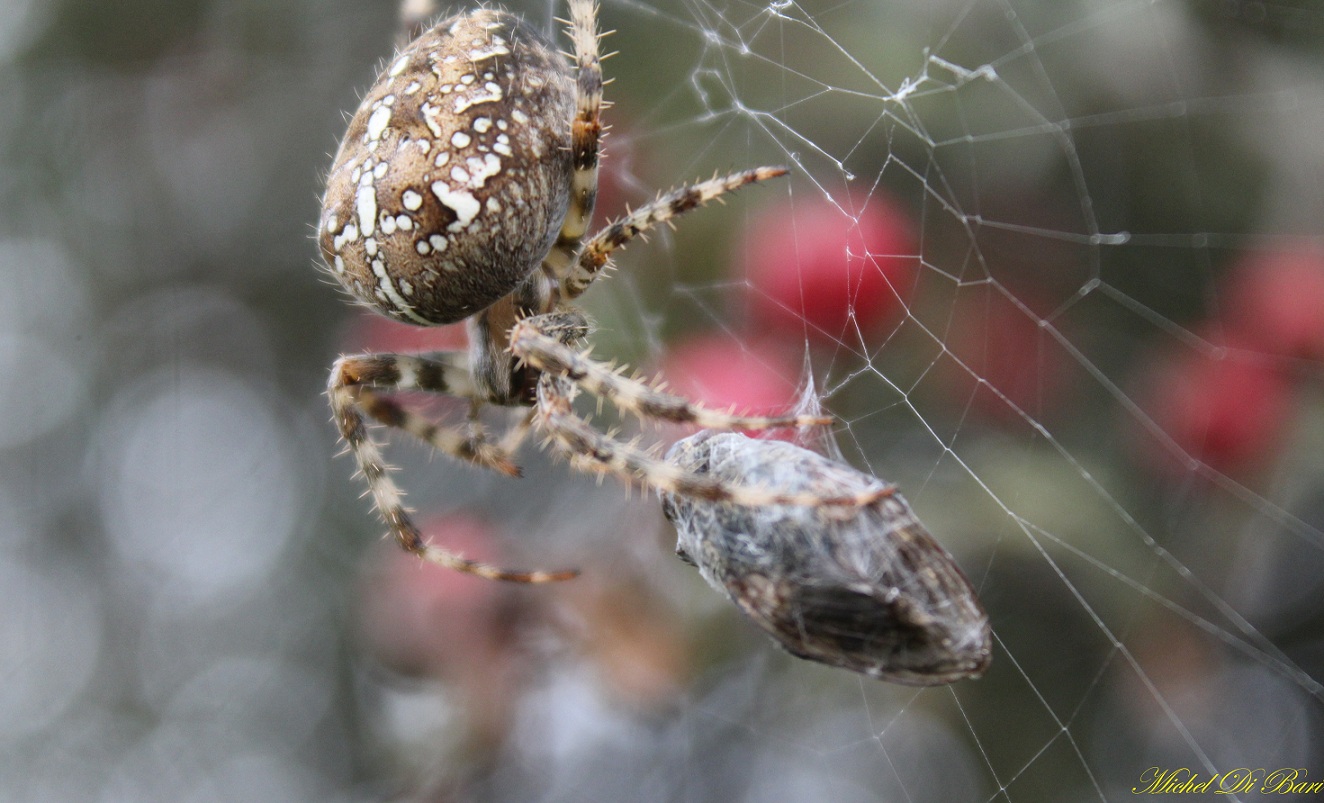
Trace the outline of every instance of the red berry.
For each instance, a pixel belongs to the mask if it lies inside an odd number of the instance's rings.
[[[1052,332],[1042,324],[1041,311],[1052,309],[1051,303],[1043,299],[1019,298],[1015,302],[1000,293],[986,293],[960,299],[953,310],[950,331],[945,340],[955,364],[945,375],[962,403],[980,379],[986,384],[978,387],[972,398],[975,409],[993,418],[1020,422],[1023,414],[1039,419],[1066,408],[1063,397],[1070,391],[1065,380],[1068,358]]]
[[[1234,268],[1227,278],[1223,297],[1229,328],[1252,348],[1276,355],[1319,360],[1324,358],[1324,252],[1311,249],[1251,253]]]
[[[782,204],[763,211],[741,240],[742,251],[736,256],[753,288],[751,299],[755,324],[800,334],[805,332],[821,341],[853,340],[855,323],[865,335],[900,313],[913,286],[918,260],[912,221],[898,203],[876,194],[861,209],[841,208],[824,199]]]
[[[354,352],[415,353],[437,351],[465,350],[467,346],[467,337],[463,323],[432,327],[417,326],[398,322],[373,312],[365,311],[351,323],[349,332],[343,342],[345,350]]]
[[[365,640],[382,661],[402,671],[428,675],[443,674],[467,656],[488,652],[493,620],[500,612],[502,585],[429,563],[389,542],[382,543],[364,584],[361,599],[361,620]],[[471,558],[498,563],[491,528],[477,521],[460,516],[434,517],[422,527],[428,538]]]
[[[707,334],[673,347],[660,373],[667,380],[670,390],[716,410],[732,408],[737,412],[758,415],[777,415],[787,413],[797,400],[796,378],[801,373],[786,351],[759,341],[742,342],[729,335]]]
[[[1185,457],[1195,458],[1220,473],[1236,475],[1263,464],[1277,449],[1291,413],[1291,384],[1271,360],[1257,356],[1240,342],[1235,347],[1212,354],[1187,352],[1157,363],[1149,372],[1148,403],[1141,403],[1163,433],[1185,454],[1174,454],[1169,445],[1146,434],[1150,452],[1167,468],[1182,472],[1190,469]]]

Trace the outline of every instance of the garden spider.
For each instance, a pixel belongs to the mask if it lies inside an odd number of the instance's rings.
[[[333,366],[328,387],[335,422],[368,487],[373,503],[402,547],[431,561],[486,578],[539,583],[573,577],[575,571],[511,571],[476,562],[426,541],[411,518],[368,429],[367,418],[403,431],[454,457],[516,477],[512,454],[532,427],[582,467],[689,497],[740,504],[866,505],[889,492],[886,487],[836,496],[783,493],[725,483],[684,470],[591,428],[570,406],[579,387],[639,416],[726,430],[823,425],[831,419],[812,416],[752,417],[710,411],[588,359],[576,346],[589,334],[586,319],[568,305],[601,274],[612,252],[656,225],[743,186],[782,175],[783,168],[761,167],[679,188],[585,238],[597,191],[602,83],[593,0],[569,0],[575,69],[536,31],[508,13],[484,8],[441,21],[397,52],[353,116],[329,174],[318,231],[321,252],[333,275],[358,301],[395,320],[428,326],[465,320],[470,344],[467,352],[344,355]],[[468,399],[471,419],[462,429],[438,426],[385,394],[418,390]],[[533,408],[500,442],[489,439],[476,420],[482,405]],[[406,23],[418,29],[419,3],[405,1]]]

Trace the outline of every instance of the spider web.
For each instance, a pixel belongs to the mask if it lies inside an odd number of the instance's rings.
[[[1308,132],[1320,109],[1320,52],[1298,45],[1322,21],[1316,12],[1288,7],[1166,3],[686,3],[679,5],[608,3],[608,27],[665,32],[683,54],[630,66],[641,38],[623,32],[612,43],[628,55],[608,63],[628,125],[608,139],[608,158],[627,153],[615,180],[632,189],[653,186],[631,170],[640,153],[665,149],[682,176],[771,161],[791,165],[794,178],[729,216],[737,245],[724,273],[690,269],[686,226],[644,257],[632,252],[595,307],[619,350],[665,366],[679,327],[706,330],[751,361],[767,359],[759,308],[789,303],[766,279],[759,215],[777,214],[790,253],[780,269],[798,274],[801,320],[772,347],[794,355],[804,396],[842,418],[834,439],[848,460],[900,485],[979,588],[995,628],[995,665],[984,679],[926,691],[902,689],[795,663],[758,643],[689,688],[679,720],[623,749],[587,734],[553,778],[552,795],[604,799],[623,789],[647,789],[646,799],[707,799],[716,787],[747,800],[1116,799],[1146,788],[1157,768],[1211,776],[1246,799],[1279,767],[1320,775],[1319,582],[1321,531],[1318,386],[1321,351],[1267,346],[1271,320],[1237,317],[1246,285],[1269,281],[1259,266],[1304,257],[1318,275],[1318,188],[1294,173],[1319,166]],[[814,318],[819,248],[889,277],[852,284],[843,320]],[[899,199],[917,226],[913,248],[898,253],[862,246],[858,235],[879,199]],[[1242,363],[1288,378],[1285,405],[1257,395]],[[568,730],[550,723],[587,703],[578,697],[539,720],[552,733]],[[658,74],[687,60],[689,82],[671,83]],[[882,293],[897,309],[882,315],[863,293]],[[627,767],[609,783],[582,767]],[[1251,394],[1211,413],[1210,398]],[[670,271],[663,289],[636,272]],[[918,269],[890,273],[899,256]],[[1260,768],[1241,790],[1242,768]],[[584,758],[603,750],[620,763]]]
[[[473,556],[521,566],[580,565],[584,576],[560,587],[511,588],[430,572],[369,535],[377,529],[326,424],[325,372],[337,352],[455,347],[450,332],[391,333],[346,307],[309,266],[318,172],[391,39],[393,1],[0,3],[0,222],[0,363],[9,379],[0,395],[0,676],[0,788],[23,800],[384,799],[787,801],[1113,800],[1136,797],[1157,771],[1185,770],[1235,786],[1240,769],[1263,770],[1233,799],[1255,799],[1272,770],[1294,768],[1297,782],[1323,780],[1321,549],[1324,545],[1324,264],[1321,131],[1324,17],[1308,3],[1160,2],[603,0],[611,100],[598,222],[679,182],[762,164],[786,164],[791,174],[695,213],[618,255],[616,270],[583,298],[597,325],[594,356],[627,362],[713,403],[828,410],[839,422],[809,444],[895,484],[977,587],[994,631],[993,665],[983,678],[927,690],[891,685],[792,658],[779,651],[670,552],[673,539],[652,495],[629,497],[528,448],[518,484],[394,443],[389,453],[429,534]],[[510,3],[551,33],[564,2]],[[650,442],[684,434],[645,427]]]

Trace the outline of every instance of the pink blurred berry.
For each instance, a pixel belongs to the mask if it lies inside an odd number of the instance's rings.
[[[787,350],[777,348],[765,341],[754,340],[743,342],[730,335],[706,334],[677,345],[671,350],[659,374],[667,379],[670,390],[699,402],[708,408],[723,410],[733,407],[736,412],[760,415],[786,414],[794,405],[798,396],[796,379],[801,372]]]
[[[1222,297],[1228,328],[1250,347],[1273,355],[1319,360],[1324,358],[1324,252],[1312,249],[1262,252],[1248,255],[1227,276]]]
[[[433,351],[465,350],[467,346],[467,337],[463,323],[432,327],[416,326],[393,321],[373,312],[365,311],[351,322],[349,331],[343,341],[343,348],[348,352],[418,353]]]
[[[907,212],[897,202],[876,194],[861,208],[839,207],[825,199],[780,204],[762,212],[741,239],[736,264],[743,266],[750,285],[754,324],[800,334],[806,332],[819,341],[853,340],[855,324],[866,335],[901,313],[914,281],[918,260],[913,224]]]
[[[362,633],[368,647],[381,661],[407,674],[445,676],[467,661],[480,660],[494,652],[493,636],[501,631],[493,625],[501,613],[504,586],[421,560],[390,542],[382,542],[364,583],[361,600]],[[491,528],[469,517],[434,517],[422,526],[428,538],[468,557],[499,563]]]
[[[1148,450],[1167,469],[1183,472],[1191,468],[1185,458],[1194,458],[1217,472],[1237,476],[1264,464],[1278,449],[1291,414],[1292,384],[1273,361],[1257,355],[1246,343],[1236,343],[1213,354],[1188,352],[1158,362],[1151,368],[1141,405],[1160,429],[1183,453],[1175,455],[1167,444],[1145,433]]]
[[[959,401],[970,395],[974,409],[993,419],[1018,422],[1027,415],[1039,421],[1069,408],[1066,399],[1071,389],[1066,381],[1068,358],[1050,327],[1062,326],[1062,321],[1047,321],[1040,316],[1053,307],[1046,299],[1027,296],[1013,300],[997,293],[982,293],[958,301],[953,310],[946,346],[956,364],[944,373]]]

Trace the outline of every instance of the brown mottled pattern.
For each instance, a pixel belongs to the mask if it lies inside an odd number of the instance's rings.
[[[328,178],[319,233],[322,254],[332,272],[355,297],[394,319],[417,324],[441,324],[465,319],[510,292],[546,254],[557,236],[568,205],[572,164],[571,121],[575,114],[575,76],[568,62],[536,31],[505,12],[481,10],[440,23],[392,58],[353,116]]]
[[[931,536],[899,494],[856,508],[779,505],[749,507],[665,493],[664,510],[678,531],[677,553],[793,655],[889,681],[913,685],[937,685],[982,675],[992,658],[989,621],[970,583],[952,558]],[[876,478],[787,442],[751,439],[738,433],[700,433],[677,443],[668,454],[670,464],[727,485],[755,485],[788,493],[815,494],[839,493],[879,482]]]

